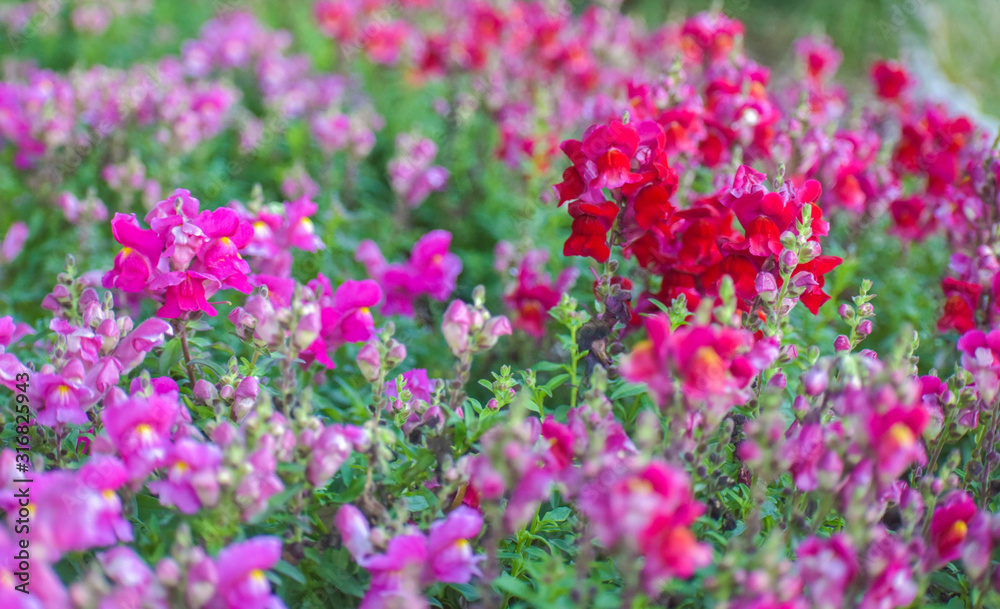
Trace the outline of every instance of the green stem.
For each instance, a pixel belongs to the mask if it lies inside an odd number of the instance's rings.
[[[571,408],[575,408],[577,404],[579,384],[578,380],[577,369],[579,358],[579,348],[577,344],[577,327],[574,322],[570,327],[571,351],[571,363],[569,371],[571,386]]]

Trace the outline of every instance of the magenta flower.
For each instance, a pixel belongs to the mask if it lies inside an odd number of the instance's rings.
[[[179,420],[181,408],[177,401],[177,397],[155,394],[146,398],[137,395],[123,400],[115,400],[106,405],[101,417],[107,435],[128,468],[130,479],[136,481],[144,479],[155,469],[165,463],[170,445],[171,430]]]
[[[399,534],[390,540],[385,553],[370,555],[360,564],[371,572],[371,581],[369,589],[362,601],[359,609],[386,609],[403,606],[414,609],[422,609],[428,607],[427,601],[422,594],[422,573],[427,560],[427,541],[420,532]]]
[[[251,454],[245,463],[249,466],[249,472],[245,474],[238,484],[236,491],[236,502],[243,507],[243,518],[248,521],[265,510],[269,498],[285,489],[284,485],[277,475],[277,461],[275,456],[276,442],[272,436],[265,436],[261,441],[260,447]]]
[[[40,374],[33,378],[28,390],[31,402],[37,410],[38,422],[43,425],[55,428],[70,424],[84,424],[88,422],[86,411],[100,398],[98,394],[84,384],[84,366],[80,360],[74,358],[57,374],[52,372]]]
[[[549,317],[548,312],[559,303],[561,295],[567,291],[577,279],[577,269],[567,269],[562,272],[554,283],[544,271],[544,266],[548,259],[548,253],[544,250],[531,250],[521,257],[515,268],[510,270],[515,279],[507,285],[504,295],[504,303],[518,313],[512,325],[539,339],[544,336],[546,323]],[[496,266],[499,270],[507,271],[513,261],[504,259],[503,252],[512,246],[506,242],[500,242],[495,250]]]
[[[326,277],[320,274],[317,279],[310,282],[308,286],[316,292],[321,308],[320,315],[321,321],[320,334],[301,355],[306,362],[316,361],[331,369],[335,367],[330,356],[346,343],[366,342],[374,336],[374,324],[370,309],[378,304],[382,298],[382,292],[377,283],[371,280],[354,281],[350,280],[343,283],[334,291]]]
[[[201,264],[200,268],[204,273],[217,279],[224,288],[235,289],[247,294],[253,289],[248,279],[250,267],[240,254],[240,250],[246,247],[252,239],[254,232],[250,223],[240,219],[232,209],[221,208],[214,211],[202,211],[194,223],[202,229],[204,235],[208,240],[198,252],[197,257]]]
[[[212,609],[283,609],[284,605],[278,597],[273,595],[265,572],[273,567],[281,558],[282,543],[278,537],[256,537],[246,541],[234,544],[222,550],[217,557],[218,583],[215,596],[208,606]]]
[[[325,247],[316,233],[312,219],[318,208],[316,204],[304,196],[293,201],[267,206],[255,214],[238,204],[233,204],[236,210],[251,223],[253,230],[252,238],[245,251],[252,259],[254,270],[260,274],[288,277],[291,271],[292,261],[292,249],[314,252]]]
[[[418,297],[425,294],[438,301],[445,301],[455,289],[457,278],[462,268],[462,261],[449,251],[452,236],[448,231],[436,230],[425,235],[415,243],[409,262],[388,264],[375,243],[369,240],[363,241],[356,252],[356,259],[366,266],[369,276],[379,283],[386,295],[386,301],[383,311],[385,315],[398,314],[411,317],[415,314],[413,306]]]
[[[777,343],[767,339],[756,341],[751,333],[743,330],[717,326],[682,326],[671,333],[669,320],[663,314],[646,318],[645,324],[650,338],[638,345],[621,363],[622,373],[627,380],[649,384],[651,392],[661,406],[666,405],[673,397],[672,375],[680,381],[683,396],[689,400],[703,401],[709,405],[711,414],[718,415],[748,399],[747,388],[757,374],[771,365],[778,355]]]
[[[882,609],[886,607],[906,607],[916,598],[918,587],[913,578],[913,571],[911,565],[912,554],[903,542],[882,529],[877,529],[875,533],[875,537],[868,551],[865,563],[869,578],[869,583],[858,609]]]
[[[961,491],[952,491],[942,499],[935,509],[930,522],[928,555],[925,560],[928,570],[935,569],[961,557],[969,531],[969,524],[978,512],[973,496]]]
[[[183,438],[171,447],[162,465],[167,470],[164,478],[149,483],[149,490],[158,496],[161,504],[174,507],[186,514],[193,514],[203,507],[214,507],[218,500],[219,491],[218,470],[222,460],[222,453],[216,445],[199,443],[189,438]]]
[[[52,562],[41,558],[51,552],[34,550],[34,545],[27,554],[31,557],[31,570],[28,574],[30,582],[24,589],[30,591],[27,595],[14,587],[24,583],[15,573],[23,570],[19,568],[19,554],[22,550],[18,538],[4,525],[0,525],[0,605],[6,609],[40,609],[70,607],[70,600],[66,590],[59,577],[52,568]]]
[[[158,265],[164,246],[164,240],[152,230],[140,228],[134,214],[126,215],[117,212],[111,222],[114,239],[124,246],[115,259],[113,269],[103,276],[102,285],[106,288],[117,288],[130,293],[140,293],[147,289],[150,282],[159,274]]]
[[[469,540],[477,536],[482,529],[483,519],[479,511],[466,506],[461,505],[448,514],[445,520],[440,520],[431,525],[427,546],[428,562],[428,572],[424,575],[428,583],[438,582],[467,584],[474,576],[481,576],[478,565],[486,557],[474,554]]]
[[[372,553],[373,549],[370,538],[371,533],[369,525],[363,514],[354,506],[350,504],[340,506],[335,519],[335,523],[341,535],[344,545],[356,561],[360,564]]]
[[[101,607],[156,606],[166,603],[166,593],[154,576],[153,572],[145,562],[129,546],[120,546],[96,555],[104,572],[115,585],[111,591],[101,600]]]
[[[366,432],[360,428],[347,425],[334,424],[326,427],[323,431],[313,438],[309,438],[306,443],[312,450],[312,454],[308,464],[306,474],[311,484],[317,487],[322,487],[326,486],[354,450],[362,450],[367,443]]]
[[[921,402],[909,407],[889,402],[890,406],[883,412],[872,412],[868,421],[869,441],[874,452],[880,473],[887,479],[897,478],[913,463],[923,464],[927,459],[921,437],[930,420],[930,415]]]
[[[8,263],[14,260],[21,252],[28,237],[28,226],[23,222],[14,222],[8,229],[6,234],[0,245],[0,262]]]
[[[113,353],[114,358],[120,363],[122,373],[130,372],[144,360],[145,356],[155,348],[163,344],[165,337],[172,335],[173,331],[169,323],[157,318],[151,318],[142,322],[136,327],[119,342]]]
[[[689,480],[684,472],[660,462],[653,462],[640,469],[616,476],[615,471],[609,471],[587,486],[581,493],[580,507],[594,525],[597,538],[607,547],[622,547],[647,558],[641,574],[648,594],[656,594],[671,577],[686,578],[712,561],[711,547],[698,542],[689,527],[704,511],[704,506],[694,500]]]
[[[215,293],[221,286],[220,282],[213,277],[196,271],[174,272],[162,274],[150,284],[150,288],[156,290],[166,289],[164,305],[157,312],[158,317],[170,319],[181,317],[188,313],[199,311],[203,311],[214,317],[218,313],[213,305],[207,301],[207,297]]]
[[[64,553],[85,551],[95,548],[115,545],[120,541],[132,541],[131,525],[122,516],[121,502],[114,490],[106,486],[120,481],[120,476],[113,475],[104,478],[104,484],[98,484],[102,479],[92,473],[77,473],[61,470],[35,475],[31,493],[31,523],[30,536],[33,547],[38,546],[42,551],[39,556],[42,560],[56,562]],[[67,526],[71,521],[76,526]]]
[[[405,390],[410,392],[415,400],[419,400],[429,404],[431,401],[431,392],[433,388],[433,384],[429,378],[426,369],[413,369],[401,374],[405,383]],[[394,398],[398,398],[398,391],[396,378],[386,384],[385,393],[386,397]]]
[[[992,404],[1000,390],[1000,330],[992,330],[988,333],[978,330],[972,330],[962,335],[957,344],[959,350],[962,354],[961,358],[962,366],[972,374],[975,381],[977,391],[986,403]]]
[[[842,607],[844,594],[859,572],[857,554],[849,538],[844,533],[838,533],[827,539],[811,537],[802,542],[797,551],[798,558],[807,587],[809,596],[817,609],[838,609]]]
[[[449,177],[449,172],[442,167],[432,165],[437,152],[437,147],[433,140],[406,133],[396,136],[396,153],[388,165],[391,186],[394,192],[410,207],[418,207],[432,192],[443,190]]]

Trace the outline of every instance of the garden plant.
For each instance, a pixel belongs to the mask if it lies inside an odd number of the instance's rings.
[[[979,120],[923,96],[913,67],[889,58],[872,61],[861,90],[837,84],[842,54],[824,34],[804,34],[772,71],[744,49],[744,24],[717,9],[658,24],[637,19],[617,1],[358,0],[268,1],[43,0],[0,4],[0,538],[0,609],[575,608],[855,609],[1000,608],[1000,137]]]

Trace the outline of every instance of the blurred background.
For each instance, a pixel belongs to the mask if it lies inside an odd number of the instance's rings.
[[[850,88],[860,90],[866,83],[868,65],[877,57],[896,57],[907,61],[932,96],[955,105],[968,113],[1000,116],[1000,79],[995,78],[1000,68],[1000,44],[993,42],[1000,27],[1000,1],[985,0],[624,0],[623,9],[649,24],[679,19],[697,12],[716,8],[746,24],[746,45],[752,57],[779,72],[791,59],[791,42],[808,33],[826,33],[845,54],[839,77]],[[72,35],[56,40],[31,36],[24,44],[0,46],[0,59],[8,55],[42,57],[47,67],[64,68],[73,63],[99,59],[108,64],[108,43],[115,44],[110,56],[124,65],[146,57],[152,58],[176,52],[179,41],[195,35],[201,24],[220,8],[250,8],[274,25],[280,25],[307,39],[318,35],[308,27],[313,3],[272,0],[213,0],[205,2],[171,2],[152,0],[127,0],[125,4],[136,4],[138,19],[117,20],[100,39],[79,39]],[[14,10],[24,2],[0,0],[0,13]],[[598,0],[571,0],[577,12]],[[53,4],[69,4],[64,0],[45,0]]]
[[[752,57],[777,72],[793,58],[789,48],[794,40],[807,33],[826,33],[844,53],[844,61],[839,74],[841,81],[852,90],[863,90],[867,81],[867,68],[875,58],[890,57],[903,59],[918,77],[926,95],[994,123],[1000,112],[1000,47],[995,37],[1000,28],[1000,2],[989,0],[730,0],[723,2],[700,0],[625,0],[625,8],[651,23],[680,17],[711,8],[720,8],[723,12],[744,22],[746,29],[745,43]]]

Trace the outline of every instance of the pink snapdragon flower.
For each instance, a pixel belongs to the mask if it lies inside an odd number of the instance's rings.
[[[859,609],[882,609],[886,607],[906,607],[916,598],[918,588],[917,584],[913,579],[913,570],[911,564],[912,554],[903,542],[879,527],[874,533],[874,538],[865,557],[864,565],[868,575],[868,587],[859,605]]]
[[[154,606],[159,606],[166,603],[166,592],[156,579],[153,572],[145,562],[129,546],[119,546],[97,555],[98,561],[107,577],[114,585],[110,592],[102,594],[101,607]]]
[[[508,242],[500,242],[493,251],[496,259],[495,267],[502,272],[509,272],[515,279],[508,283],[504,293],[504,303],[517,312],[513,322],[514,327],[524,331],[537,338],[543,338],[549,311],[558,304],[562,294],[568,291],[576,281],[578,274],[577,270],[571,268],[563,270],[554,283],[543,269],[549,257],[545,250],[530,250],[518,259],[507,252],[513,248]]]
[[[310,429],[303,431],[300,435],[300,441],[312,451],[307,467],[306,476],[310,483],[319,488],[325,487],[354,451],[362,451],[366,449],[369,441],[367,432],[358,427],[350,425],[334,424],[325,427],[320,431]]]
[[[99,394],[84,383],[85,369],[83,362],[78,359],[72,359],[57,373],[50,364],[42,368],[42,373],[34,377],[28,389],[28,394],[37,411],[39,423],[48,427],[60,428],[67,424],[83,424],[88,422],[86,411],[101,398]]]
[[[438,582],[451,583],[467,583],[475,576],[482,576],[477,564],[486,557],[474,554],[469,540],[479,535],[483,525],[483,518],[478,510],[461,505],[449,513],[444,521],[440,520],[432,524],[428,536],[428,559],[429,565],[424,577],[428,583]]]
[[[27,225],[23,222],[14,222],[9,227],[4,238],[0,243],[0,264],[10,263],[21,253],[27,240],[29,233]]]
[[[233,544],[222,550],[216,560],[218,579],[215,595],[211,601],[206,605],[206,609],[284,609],[285,605],[272,591],[265,572],[275,566],[281,558],[282,542],[278,537],[255,537],[246,541]]]
[[[236,203],[231,204],[244,220],[248,221],[253,229],[253,237],[244,252],[251,257],[253,270],[259,274],[286,277],[290,276],[292,264],[292,250],[297,249],[310,252],[315,252],[325,247],[316,232],[311,218],[317,213],[318,205],[305,196],[289,202],[265,206],[255,213]]]
[[[1000,390],[1000,330],[992,330],[988,332],[977,330],[972,330],[962,335],[957,344],[958,348],[961,353],[961,362],[963,367],[970,372],[974,378],[977,392],[987,404],[992,404]]]
[[[645,558],[642,573],[643,585],[649,594],[656,594],[669,579],[674,577],[685,578],[711,562],[712,554],[710,546],[698,542],[689,528],[704,511],[704,506],[694,501],[689,480],[685,473],[660,462],[652,462],[616,478],[609,472],[613,481],[606,485],[604,475],[582,490],[580,507],[594,525],[597,538],[607,547],[623,547]]]
[[[659,404],[664,407],[673,397],[673,376],[679,380],[685,399],[705,402],[716,415],[720,415],[733,406],[748,400],[747,388],[755,376],[774,362],[778,354],[777,343],[771,339],[755,340],[752,334],[743,330],[717,326],[683,326],[671,332],[669,318],[662,314],[646,318],[645,324],[650,338],[641,343],[622,361],[621,368],[624,377],[633,382],[646,382]]]
[[[273,436],[265,436],[261,439],[259,447],[246,459],[247,471],[241,479],[236,489],[236,502],[243,507],[243,520],[250,520],[264,511],[270,498],[286,488],[277,473],[276,442]]]
[[[973,497],[967,493],[960,491],[952,491],[939,501],[932,516],[929,531],[929,539],[928,554],[925,560],[927,570],[935,569],[961,557],[969,532],[969,525],[978,512]]]
[[[464,584],[480,574],[477,564],[485,557],[473,554],[469,540],[479,535],[483,524],[482,516],[478,511],[463,505],[450,512],[445,520],[438,520],[432,525],[428,536],[411,527],[389,539],[384,553],[375,553],[371,530],[362,513],[354,505],[346,504],[339,509],[335,521],[345,545],[359,564],[372,572],[371,584],[360,607],[376,609],[405,602],[407,607],[428,607],[427,603],[421,592],[423,588],[437,582]]]
[[[19,566],[19,554],[23,550],[17,537],[4,525],[0,525],[0,605],[7,609],[41,609],[70,607],[70,600],[66,590],[59,577],[52,568],[53,559],[43,559],[42,556],[51,556],[53,552],[46,550],[35,550],[34,544],[28,553],[31,559],[31,570],[28,574],[29,582],[23,582],[15,573],[19,571],[24,572]],[[23,593],[14,587],[25,583],[28,594]]]
[[[30,372],[14,354],[6,352],[7,348],[16,343],[24,336],[33,334],[33,330],[25,324],[15,323],[10,315],[0,318],[0,385],[4,386],[13,391],[17,383],[19,375]]]
[[[119,541],[130,542],[133,537],[130,523],[123,517],[121,501],[115,491],[125,482],[124,469],[112,461],[77,472],[63,470],[34,474],[31,492],[31,519],[30,536],[32,547],[39,546],[39,559],[54,562],[67,553],[86,551],[95,548],[116,545]]]
[[[859,573],[859,567],[857,554],[849,538],[844,533],[837,533],[827,539],[811,536],[801,543],[797,551],[798,563],[807,587],[807,594],[817,609],[838,609],[843,606],[844,594]]]
[[[366,342],[374,336],[374,323],[370,309],[378,304],[382,299],[382,290],[374,280],[346,281],[334,290],[325,276],[321,274],[316,279],[310,282],[308,287],[316,294],[320,308],[320,321],[319,336],[300,354],[307,363],[317,361],[329,369],[335,368],[331,357],[336,350],[348,343]]]
[[[102,413],[102,420],[109,440],[128,468],[131,481],[142,481],[155,469],[165,464],[171,444],[171,436],[174,426],[180,422],[181,410],[177,395],[164,395],[155,393],[147,397],[140,395],[110,400]]]
[[[396,153],[387,166],[392,190],[410,207],[418,207],[432,192],[443,190],[450,175],[447,169],[432,164],[437,153],[437,147],[433,140],[406,133],[396,136]]]
[[[383,310],[384,315],[398,314],[410,317],[414,316],[414,301],[423,294],[435,300],[445,301],[455,289],[457,278],[462,269],[462,263],[459,257],[449,252],[452,235],[445,230],[435,230],[421,237],[414,245],[409,262],[388,264],[374,241],[366,240],[359,245],[355,256],[366,268],[370,277],[377,281],[385,293],[386,301]]]
[[[184,514],[193,514],[203,507],[214,507],[218,501],[219,491],[219,467],[222,461],[222,454],[218,447],[213,444],[203,444],[188,438],[182,438],[172,445],[162,463],[167,472],[163,478],[149,483],[149,490],[158,496],[160,503],[166,506],[174,506]]]
[[[115,259],[114,267],[103,278],[103,287],[120,289],[130,293],[144,293],[164,302],[156,315],[163,318],[175,318],[201,311],[213,316],[218,313],[208,299],[220,289],[234,289],[247,293],[253,288],[249,278],[250,267],[239,252],[248,246],[254,234],[253,227],[233,210],[226,208],[199,212],[200,203],[185,190],[179,188],[172,196],[156,204],[145,218],[151,229],[142,229],[134,215],[116,214],[112,224],[114,239],[124,246]]]

